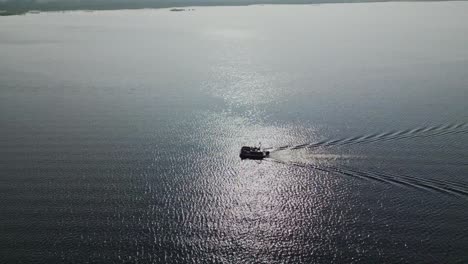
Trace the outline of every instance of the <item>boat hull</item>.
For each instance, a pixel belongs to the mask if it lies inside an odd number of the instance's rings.
[[[239,155],[241,159],[248,159],[261,160],[267,157],[268,157],[269,153],[268,151],[254,152],[250,152],[246,153],[241,151],[240,155]]]

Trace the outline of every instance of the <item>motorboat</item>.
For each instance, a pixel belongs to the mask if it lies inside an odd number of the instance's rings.
[[[252,159],[261,160],[267,157],[271,153],[268,151],[263,150],[259,147],[257,147],[243,146],[240,151],[240,158],[243,159]]]

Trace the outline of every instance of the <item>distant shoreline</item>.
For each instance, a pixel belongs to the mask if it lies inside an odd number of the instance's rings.
[[[0,16],[10,16],[30,14],[45,12],[83,11],[101,11],[124,10],[157,9],[169,9],[177,11],[185,11],[184,8],[219,6],[240,6],[263,5],[303,5],[326,4],[339,4],[362,3],[376,3],[399,2],[456,2],[467,1],[465,0],[425,0],[421,1],[415,0],[380,0],[374,0],[368,1],[364,0],[348,1],[333,0],[329,1],[325,0],[309,1],[298,1],[287,3],[283,3],[279,1],[254,1],[237,1],[217,2],[203,1],[187,1],[186,3],[152,2],[104,4],[102,3],[93,4],[89,3],[80,4],[71,2],[58,4],[54,2],[38,4],[40,3],[32,4],[29,8],[23,7],[15,7],[13,3],[8,2],[0,3]]]

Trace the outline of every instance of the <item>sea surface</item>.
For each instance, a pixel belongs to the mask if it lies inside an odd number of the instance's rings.
[[[0,263],[468,263],[468,2],[377,3],[226,7],[198,7],[178,13],[168,9],[49,13],[0,17]],[[259,145],[271,150],[270,157],[262,161],[241,160],[238,155],[242,145]]]

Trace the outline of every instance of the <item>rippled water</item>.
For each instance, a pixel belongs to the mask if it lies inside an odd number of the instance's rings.
[[[468,153],[467,116],[468,72],[468,2],[422,3],[341,4],[297,6],[203,7],[186,13],[163,10],[51,13],[0,18],[0,263],[31,262],[67,262],[274,263],[468,263]],[[239,147],[259,143],[272,149],[271,157],[261,162],[239,160]]]

